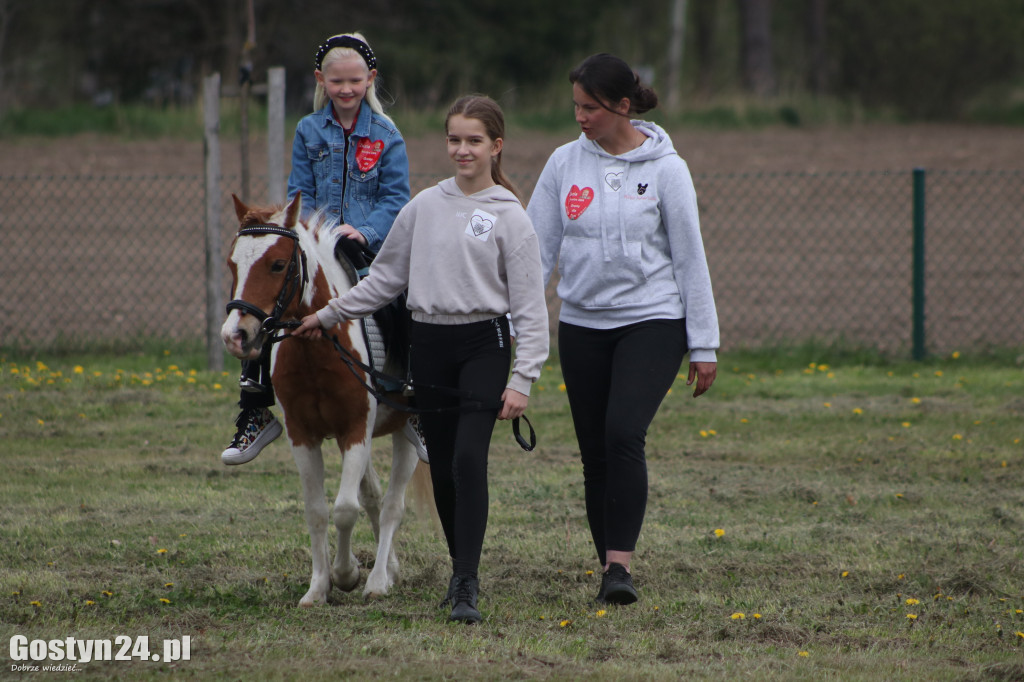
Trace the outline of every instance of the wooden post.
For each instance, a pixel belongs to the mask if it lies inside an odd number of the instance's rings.
[[[223,279],[223,266],[221,254],[221,238],[220,210],[221,204],[220,181],[221,176],[219,130],[220,73],[215,73],[205,78],[203,91],[204,111],[205,202],[206,248],[206,339],[208,370],[221,372],[224,368],[223,344],[220,337],[220,328],[223,322],[224,300],[221,290]]]
[[[670,112],[674,112],[679,109],[681,97],[682,68],[685,28],[686,0],[672,0],[671,32],[668,55],[667,98],[667,107]]]
[[[247,204],[250,200],[250,174],[251,168],[249,150],[249,102],[252,89],[253,66],[251,53],[255,45],[255,25],[253,0],[247,0],[247,36],[243,46],[240,68],[241,72],[240,95],[240,143],[241,165],[241,198]]]
[[[268,196],[270,203],[283,204],[286,199],[286,188],[284,172],[285,137],[285,67],[271,67],[268,71]]]

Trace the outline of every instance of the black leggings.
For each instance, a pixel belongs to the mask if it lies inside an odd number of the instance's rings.
[[[583,465],[586,510],[593,540],[601,565],[606,564],[606,550],[634,552],[645,513],[648,490],[645,445],[647,429],[678,373],[687,349],[684,319],[647,321],[609,330],[595,329],[560,323],[558,340],[561,366]]]
[[[477,575],[488,513],[487,455],[498,412],[496,408],[421,414],[421,424],[428,451],[435,501],[453,564],[453,573],[461,575]],[[411,373],[415,387],[417,407],[427,409],[458,405],[466,400],[443,395],[425,385],[458,388],[497,406],[507,382],[511,356],[508,320],[504,317],[486,321],[459,325],[439,325],[412,321],[411,330]]]

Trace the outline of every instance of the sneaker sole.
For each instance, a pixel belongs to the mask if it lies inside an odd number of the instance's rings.
[[[630,589],[624,586],[623,588],[610,590],[604,595],[604,603],[622,605],[632,604],[638,600],[638,595],[635,589]]]
[[[221,453],[221,458],[224,465],[237,465],[244,464],[251,461],[257,457],[264,447],[268,445],[281,435],[283,430],[279,421],[275,419],[269,423],[249,448],[243,451],[239,451],[233,448],[230,448]]]

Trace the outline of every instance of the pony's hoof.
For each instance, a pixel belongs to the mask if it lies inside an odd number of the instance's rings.
[[[349,592],[355,589],[359,585],[360,573],[358,567],[353,567],[347,574],[343,574],[332,573],[332,584],[342,591]]]
[[[318,606],[326,605],[326,595],[318,594],[314,594],[313,591],[309,592],[300,600],[299,605],[302,608],[312,608]]]

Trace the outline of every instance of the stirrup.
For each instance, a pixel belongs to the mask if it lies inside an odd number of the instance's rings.
[[[250,393],[267,393],[269,389],[258,382],[248,378],[243,377],[239,379],[239,386],[242,391]]]

